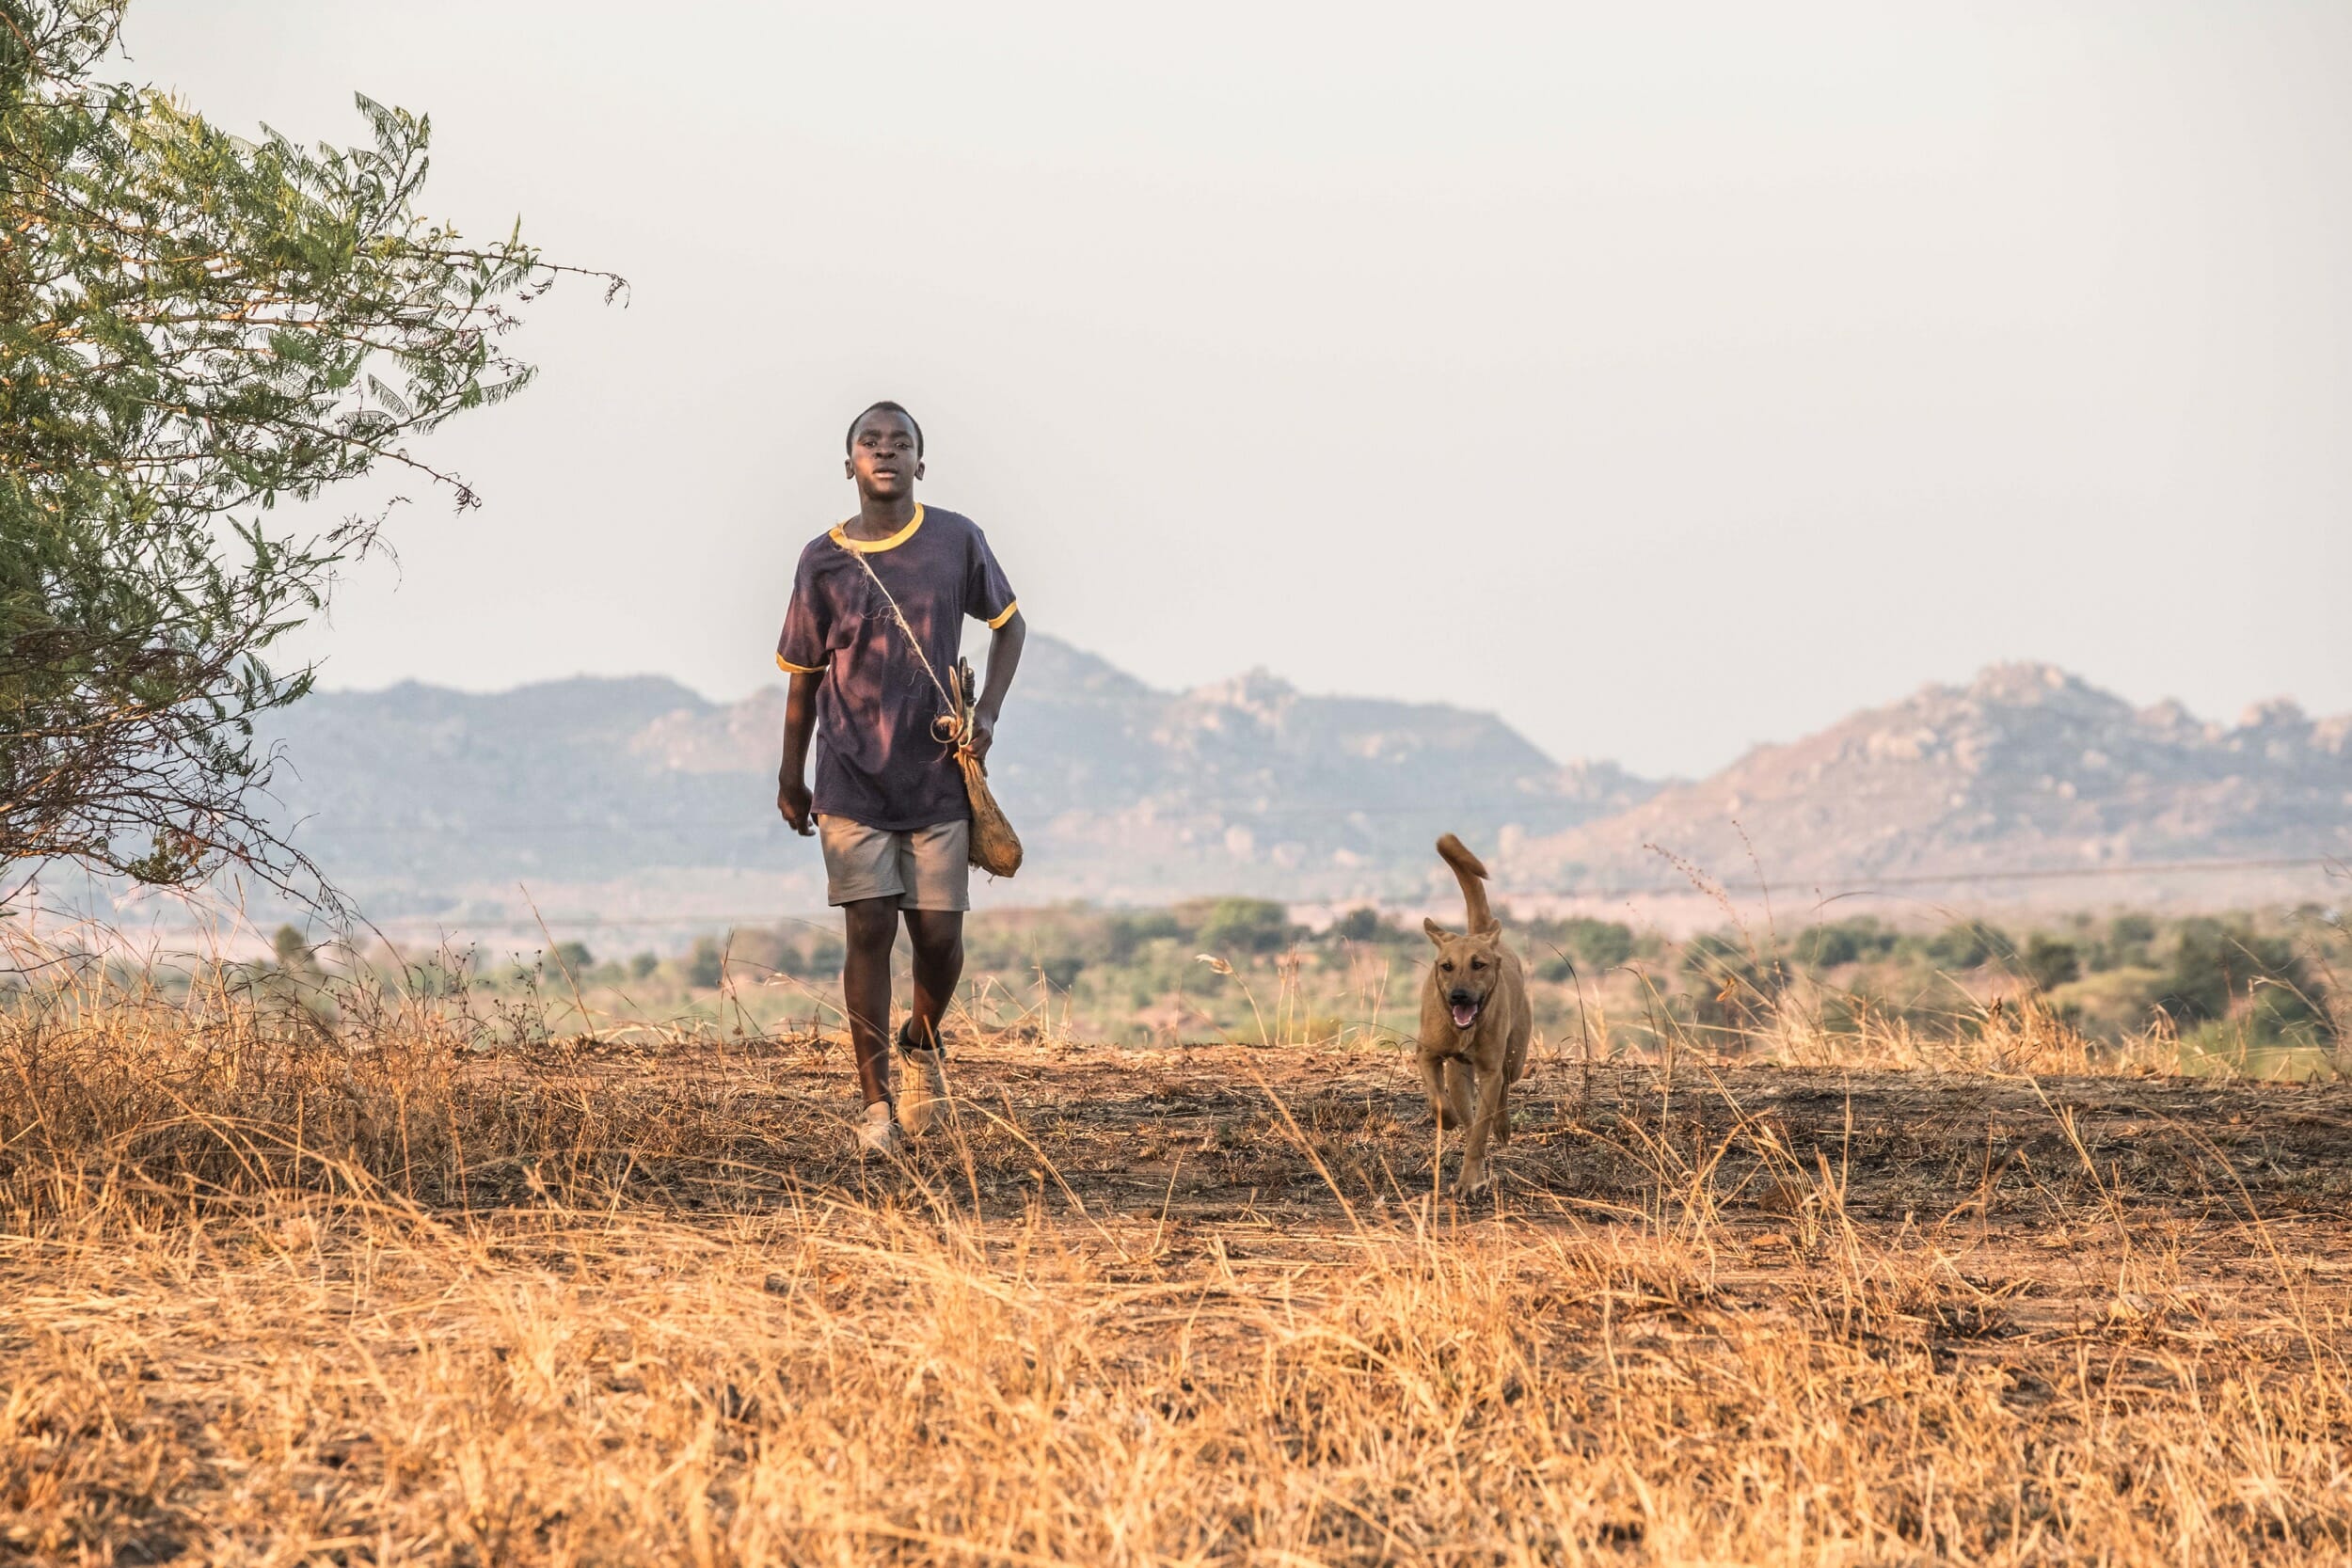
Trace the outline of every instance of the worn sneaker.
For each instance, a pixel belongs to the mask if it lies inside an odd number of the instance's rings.
[[[901,1037],[899,1055],[907,1068],[898,1101],[900,1121],[907,1133],[921,1138],[945,1118],[947,1111],[947,1087],[943,1069],[943,1053],[936,1050],[924,1050],[909,1046]]]
[[[884,1100],[868,1104],[855,1128],[856,1140],[862,1151],[885,1156],[898,1153],[902,1142],[899,1125],[894,1116],[891,1101]]]

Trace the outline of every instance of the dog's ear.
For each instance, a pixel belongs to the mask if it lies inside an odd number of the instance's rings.
[[[1423,924],[1424,931],[1435,944],[1441,945],[1454,934],[1438,925],[1434,919],[1425,918]]]

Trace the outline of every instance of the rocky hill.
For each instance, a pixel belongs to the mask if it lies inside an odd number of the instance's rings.
[[[1761,747],[1708,780],[1659,786],[1605,763],[1558,764],[1496,717],[1443,705],[1304,694],[1262,671],[1184,693],[1158,690],[1065,643],[1035,637],[995,760],[995,785],[1030,847],[1030,869],[987,895],[997,903],[1072,898],[1140,903],[1233,891],[1305,902],[1446,900],[1451,888],[1428,847],[1447,828],[1484,847],[1505,892],[1563,897],[1683,887],[1670,854],[1728,881],[1801,890],[1992,873],[2058,872],[2220,859],[2352,857],[2352,718],[2312,721],[2283,702],[2255,709],[2233,726],[2201,721],[2172,704],[2141,710],[2048,666],[1999,666],[1964,687],[1933,687],[1789,744]],[[782,691],[715,705],[665,679],[579,679],[483,696],[419,686],[315,696],[285,716],[278,811],[302,844],[374,917],[476,924],[525,916],[520,886],[551,916],[645,923],[752,917],[822,905],[816,854],[781,827],[771,804]]]
[[[2198,721],[2174,702],[2139,709],[2050,665],[2014,664],[1989,668],[1965,687],[1931,686],[1895,705],[1860,713],[1800,741],[1759,747],[1708,780],[1668,787],[1623,813],[1525,843],[1515,859],[1522,882],[1545,887],[1652,884],[1670,868],[1663,850],[1724,879],[1753,882],[1759,865],[1767,880],[1791,889],[1964,876],[2132,868],[2177,862],[2352,856],[2352,715],[2313,721],[2286,701],[2259,705],[2232,725]]]

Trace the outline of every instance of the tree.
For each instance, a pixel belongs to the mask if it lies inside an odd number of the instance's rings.
[[[2037,932],[2029,938],[2020,959],[2025,974],[2037,989],[2047,991],[2072,982],[2080,977],[2082,968],[2080,949],[2074,942]]]
[[[1295,936],[1283,904],[1243,897],[1227,897],[1215,900],[1198,928],[1195,941],[1213,953],[1260,953],[1279,951]]]
[[[563,273],[513,233],[490,245],[470,245],[414,209],[428,166],[429,120],[358,99],[371,145],[307,148],[269,131],[256,143],[227,135],[161,92],[94,79],[119,28],[123,0],[0,0],[0,865],[62,857],[153,883],[187,883],[233,859],[280,882],[304,865],[256,809],[274,759],[256,745],[254,720],[306,694],[314,672],[272,668],[270,647],[324,607],[339,572],[375,546],[381,513],[314,531],[272,527],[270,512],[388,463],[413,470],[473,506],[473,493],[413,455],[407,443],[462,411],[503,401],[532,373],[501,345],[525,304]]]

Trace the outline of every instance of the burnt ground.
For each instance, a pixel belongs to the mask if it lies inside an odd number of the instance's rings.
[[[1799,1243],[1837,1212],[1854,1227],[1995,1234],[2060,1248],[2088,1231],[2334,1227],[2352,1207],[2352,1086],[2118,1076],[2030,1078],[1707,1064],[1593,1065],[1540,1059],[1513,1095],[1515,1138],[1497,1157],[1498,1189],[1465,1210],[1594,1224],[1691,1222],[1703,1208],[1727,1239],[1771,1246],[1781,1232]],[[764,1192],[930,1190],[992,1213],[1036,1202],[1092,1217],[1158,1215],[1189,1222],[1251,1220],[1313,1230],[1350,1223],[1348,1214],[1423,1202],[1431,1188],[1433,1132],[1407,1055],[1395,1050],[1235,1047],[1129,1048],[950,1041],[949,1069],[961,1106],[957,1133],[915,1149],[903,1171],[857,1156],[847,1130],[857,1104],[846,1051],[784,1038],[648,1049],[595,1044],[509,1066],[537,1095],[591,1100],[620,1119],[660,1122],[684,1154],[671,1160],[634,1135],[630,1184],[654,1183],[683,1210],[733,1205]],[[469,1200],[500,1201],[499,1172],[479,1172]],[[1445,1172],[1457,1168],[1459,1138],[1447,1135]]]

